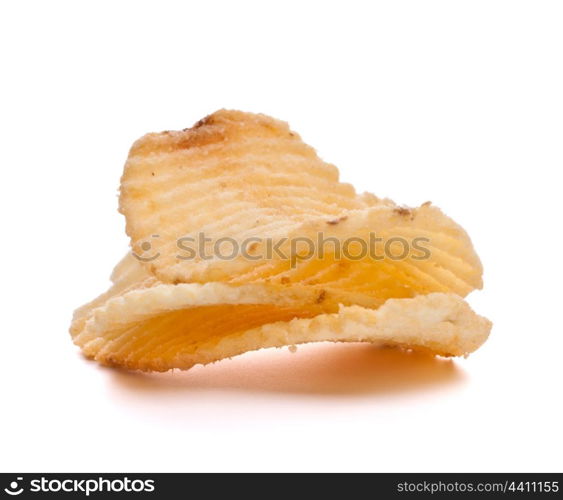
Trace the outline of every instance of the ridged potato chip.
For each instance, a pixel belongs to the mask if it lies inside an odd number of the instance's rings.
[[[87,356],[107,365],[146,371],[166,371],[174,368],[187,369],[197,364],[204,364],[257,349],[323,341],[344,342],[368,342],[380,345],[394,345],[427,351],[446,356],[465,355],[477,349],[487,338],[491,322],[476,315],[460,297],[452,294],[435,293],[408,299],[389,299],[378,310],[356,305],[344,306],[345,298],[334,291],[318,291],[308,287],[286,287],[281,290],[262,285],[244,285],[237,287],[220,283],[157,285],[130,290],[112,297],[93,310],[88,318],[72,329],[73,339]]]
[[[482,266],[465,231],[437,208],[426,203],[417,208],[406,208],[368,194],[357,195],[352,186],[339,182],[337,169],[321,160],[285,123],[262,115],[222,110],[209,116],[190,129],[146,135],[133,145],[126,163],[121,185],[120,210],[126,217],[127,229],[134,251],[149,241],[157,257],[143,264],[163,282],[172,283],[216,281],[235,284],[268,282],[272,283],[317,284],[368,294],[383,300],[395,297],[408,297],[435,292],[454,293],[463,296],[482,285]],[[323,258],[304,258],[290,246],[298,239],[316,242],[321,233],[325,239],[336,238],[341,242],[356,240],[367,241],[372,233],[384,241],[374,245],[375,253],[384,258],[375,261],[370,254],[360,258],[343,258],[331,252],[333,248],[330,244]],[[240,247],[252,237],[257,260],[238,254],[228,260],[217,257],[213,252],[210,259],[197,255],[186,255],[184,241],[195,241],[201,233],[214,242],[222,238],[231,238]],[[413,258],[411,247],[407,258],[399,259],[385,251],[384,245],[392,239],[402,239],[410,244],[421,237],[432,257],[425,259]],[[285,242],[279,248],[286,257],[259,258],[266,254],[264,241]]]
[[[85,323],[98,308],[103,307],[112,299],[123,295],[131,291],[138,291],[156,287],[164,284],[149,273],[140,262],[128,253],[115,267],[110,277],[112,284],[108,290],[93,300],[75,310],[70,330],[73,336],[82,330]],[[255,295],[258,292],[269,293],[270,301],[275,304],[278,296],[280,301],[287,300],[288,297],[293,297],[294,302],[306,306],[310,301],[316,305],[324,303],[323,310],[332,305],[333,310],[338,304],[358,304],[371,308],[380,306],[384,301],[365,294],[316,285],[308,286],[299,285],[290,287],[268,284],[255,284],[257,285],[239,288],[242,294],[246,291]],[[221,288],[217,290],[226,290]]]
[[[284,123],[263,115],[221,110],[207,117],[188,130],[146,135],[132,146],[122,178],[119,209],[125,216],[133,250],[114,268],[110,290],[75,311],[70,330],[73,340],[87,356],[104,364],[145,371],[163,371],[208,363],[256,349],[322,341],[365,342],[424,350],[443,356],[465,355],[477,349],[487,338],[492,323],[474,313],[461,297],[482,286],[482,267],[465,230],[428,202],[410,209],[367,193],[359,196],[352,186],[339,182],[337,168],[326,163]],[[179,255],[191,249],[178,243],[194,240],[202,234],[211,239],[198,249],[206,251],[221,238],[241,247],[251,241],[246,253],[238,251],[229,258]],[[357,251],[368,240],[373,246],[367,254],[340,255],[347,244]],[[387,243],[408,242],[408,253],[397,259]],[[319,255],[319,235],[336,245],[322,248],[324,255]],[[313,252],[294,243],[318,242]],[[267,244],[275,244],[276,252],[267,255]],[[425,247],[415,247],[414,241],[424,241]],[[424,259],[412,251],[423,251]]]
[[[140,263],[132,254],[128,253],[122,259],[115,267],[110,277],[112,285],[107,291],[91,301],[76,309],[74,312],[70,330],[73,335],[78,331],[82,329],[85,323],[95,309],[101,306],[110,299],[125,292],[134,288],[138,289],[143,286],[150,286],[159,281],[149,274],[146,269]]]

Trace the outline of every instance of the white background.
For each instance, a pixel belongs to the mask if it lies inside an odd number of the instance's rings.
[[[563,3],[554,1],[447,1],[343,2],[4,2],[0,8],[1,92],[1,252],[2,274],[0,471],[554,471],[562,469],[562,249],[561,170],[563,166]],[[67,332],[73,309],[107,288],[109,271],[127,249],[123,217],[117,213],[117,186],[129,145],[144,132],[183,128],[220,107],[267,113],[285,120],[359,188],[411,205],[431,200],[468,229],[485,266],[485,289],[468,297],[475,310],[495,321],[490,340],[468,360],[435,360],[362,346],[325,345],[256,353],[188,372],[153,376],[130,374],[102,368],[81,358]]]

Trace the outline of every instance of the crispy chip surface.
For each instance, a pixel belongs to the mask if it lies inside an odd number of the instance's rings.
[[[86,355],[104,364],[146,371],[164,371],[175,368],[186,369],[200,363],[204,364],[257,349],[323,341],[346,342],[366,342],[420,349],[447,356],[468,354],[478,348],[487,338],[491,322],[476,315],[460,297],[450,294],[435,293],[410,299],[391,299],[378,309],[369,309],[369,300],[364,301],[367,307],[355,305],[345,306],[346,298],[336,292],[323,290],[321,294],[309,287],[286,288],[281,290],[261,285],[232,286],[220,283],[201,284],[157,285],[130,290],[113,296],[92,311],[89,317],[73,329],[73,339]]]
[[[423,350],[446,356],[466,355],[478,348],[488,336],[492,323],[474,313],[461,297],[482,286],[482,267],[468,236],[460,226],[429,203],[409,209],[367,193],[358,196],[352,186],[339,182],[337,168],[325,162],[285,123],[263,115],[221,110],[203,119],[190,129],[149,134],[137,141],[131,149],[122,178],[119,210],[125,215],[132,251],[114,269],[109,290],[75,311],[70,331],[73,339],[85,355],[107,365],[147,371],[186,369],[257,349],[323,341],[364,342]],[[372,253],[355,258],[339,255],[334,246],[323,247],[323,255],[306,255],[301,247],[293,246],[296,240],[318,241],[319,235],[344,247],[352,240],[357,246],[378,236]],[[188,238],[194,241],[203,233],[210,240],[203,245],[206,254],[217,239],[229,239],[241,248],[251,239],[253,245],[227,259],[214,255],[185,257],[186,248],[178,243]],[[428,258],[393,258],[385,243],[396,238],[412,243],[423,237]],[[266,242],[273,243],[281,254],[266,252]]]
[[[262,115],[222,110],[209,116],[190,129],[146,135],[133,145],[126,164],[121,186],[120,209],[125,216],[133,250],[151,239],[158,257],[143,264],[165,283],[203,283],[214,281],[235,284],[268,282],[310,285],[315,284],[371,295],[381,300],[394,297],[408,297],[435,292],[454,293],[464,296],[481,285],[482,266],[465,231],[437,208],[428,204],[408,209],[370,195],[358,195],[350,185],[339,182],[337,169],[321,160],[285,123]],[[328,252],[321,258],[300,259],[291,249],[290,241],[305,237],[316,242],[319,234],[344,241],[354,238],[367,241],[372,231],[385,242],[392,238],[402,238],[410,242],[415,238],[425,238],[432,257],[426,261],[409,258],[399,260],[386,256],[381,242],[376,252],[385,258],[344,259]],[[241,256],[228,260],[215,258],[205,259],[197,256],[188,260],[178,242],[185,238],[195,239],[202,233],[214,240],[228,237],[240,243],[251,238],[257,238],[255,253],[265,255],[263,240],[289,239],[280,249],[288,258],[249,259]]]
[[[70,330],[72,335],[81,330],[93,311],[104,304],[113,297],[120,295],[131,289],[138,289],[142,287],[152,286],[159,281],[149,274],[147,270],[132,254],[128,253],[122,259],[115,267],[110,277],[112,285],[108,290],[93,300],[76,309],[74,312]]]

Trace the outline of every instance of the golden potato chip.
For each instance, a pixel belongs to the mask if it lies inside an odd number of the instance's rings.
[[[75,310],[74,312],[70,332],[74,334],[83,328],[84,324],[90,316],[93,310],[102,305],[111,298],[134,288],[140,288],[142,283],[149,286],[159,281],[149,274],[144,266],[129,253],[115,266],[110,278],[113,284],[107,291],[91,301]]]
[[[122,177],[120,210],[125,215],[133,252],[148,246],[151,251],[142,264],[162,281],[168,283],[208,282],[213,281],[235,284],[260,283],[319,285],[370,295],[381,300],[394,297],[408,297],[435,292],[454,293],[464,296],[481,285],[482,266],[465,231],[437,208],[426,203],[417,208],[406,208],[368,194],[358,196],[350,185],[339,182],[337,169],[321,160],[286,124],[263,115],[221,110],[209,116],[190,129],[146,135],[133,145]],[[303,252],[293,245],[299,240],[317,242],[320,234],[325,240],[336,239],[342,247],[350,242],[369,241],[372,234],[383,241],[373,243],[373,253],[344,258],[329,244],[324,255],[303,258]],[[239,249],[231,259],[220,258],[208,249],[222,239]],[[398,259],[386,246],[407,241],[408,256]],[[202,234],[211,240],[202,247],[208,255],[195,252],[195,243]],[[431,257],[413,253],[414,242],[422,240]],[[267,246],[272,241],[285,256],[268,255]],[[250,241],[246,256],[239,251]]]
[[[93,300],[75,310],[70,330],[73,335],[81,331],[85,323],[96,309],[103,305],[113,298],[124,294],[130,291],[152,288],[164,284],[148,273],[145,267],[132,255],[128,253],[115,267],[110,277],[112,284],[108,290]],[[334,308],[338,303],[353,304],[360,304],[366,307],[377,307],[385,301],[378,298],[357,292],[350,292],[345,290],[333,289],[316,285],[305,287],[301,285],[292,286],[289,290],[286,286],[257,284],[253,287],[242,287],[241,291],[248,291],[255,293],[262,290],[269,293],[271,302],[276,303],[276,294],[281,294],[280,301],[288,297],[294,297],[295,301],[303,300],[307,306],[307,300],[312,301],[316,304],[324,303],[324,310],[330,303]]]
[[[477,349],[487,338],[491,322],[476,315],[458,295],[436,293],[409,299],[390,299],[377,310],[359,306],[338,306],[342,296],[333,301],[332,291],[319,293],[309,287],[285,287],[282,291],[261,285],[245,285],[238,287],[219,283],[199,284],[160,285],[131,290],[109,299],[94,310],[87,321],[74,331],[73,340],[87,356],[107,365],[118,366],[134,370],[163,371],[175,368],[187,369],[197,364],[204,364],[260,348],[290,346],[302,343],[326,341],[341,342],[369,342],[379,345],[392,345],[425,350],[445,356],[465,355]]]
[[[263,115],[221,110],[183,131],[146,135],[132,146],[122,179],[119,210],[125,215],[132,251],[113,269],[111,289],[75,312],[70,330],[73,340],[87,356],[103,363],[137,370],[164,371],[175,368],[185,369],[261,348],[322,341],[366,342],[425,350],[444,356],[464,355],[474,351],[486,340],[492,324],[474,313],[461,297],[481,286],[482,267],[465,230],[428,202],[410,209],[367,193],[358,195],[350,185],[338,182],[338,169],[326,163],[284,123]],[[218,255],[217,245],[221,240],[236,249],[230,256]]]

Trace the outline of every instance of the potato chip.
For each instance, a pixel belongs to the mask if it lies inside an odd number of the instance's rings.
[[[476,315],[460,297],[452,294],[435,293],[410,299],[390,299],[376,310],[356,305],[338,306],[343,297],[333,296],[333,291],[319,293],[309,287],[285,287],[282,291],[263,285],[244,285],[239,287],[218,283],[168,285],[164,284],[132,290],[110,298],[94,310],[87,321],[74,331],[73,340],[87,356],[103,364],[145,371],[164,371],[175,368],[187,369],[197,364],[204,364],[250,351],[268,347],[292,346],[302,343],[327,341],[340,342],[369,342],[379,345],[393,345],[422,350],[446,356],[465,355],[477,349],[487,338],[491,322]]]
[[[129,252],[115,267],[110,277],[112,284],[108,290],[93,300],[75,310],[70,331],[74,335],[83,329],[85,323],[96,309],[106,304],[109,300],[131,291],[152,288],[164,284],[147,272],[146,268]],[[290,289],[280,286],[259,284],[253,287],[242,287],[241,291],[247,290],[253,292],[264,290],[270,293],[272,303],[276,301],[276,294],[281,294],[280,301],[285,297],[294,296],[295,301],[308,300],[318,304],[325,302],[325,306],[330,303],[334,306],[339,303],[352,304],[361,304],[367,307],[379,307],[384,301],[368,295],[357,292],[349,292],[345,290],[332,289],[318,285],[305,287],[301,285],[294,286]]]
[[[474,313],[461,297],[482,286],[482,267],[465,230],[428,202],[416,208],[406,208],[368,193],[358,195],[352,186],[339,182],[337,168],[325,162],[284,123],[263,115],[221,110],[182,131],[146,135],[132,146],[122,179],[119,210],[125,215],[132,251],[113,270],[110,290],[75,311],[70,331],[73,339],[86,356],[103,363],[135,370],[162,371],[207,363],[253,350],[322,341],[363,342],[424,350],[443,356],[465,355],[477,349],[487,338],[492,323]],[[194,249],[183,244],[202,235],[209,239],[197,248],[208,255],[183,256]],[[229,258],[216,254],[216,243],[222,239],[237,249]],[[368,242],[369,252],[358,254]],[[333,243],[320,245],[319,238]]]
[[[454,293],[464,296],[481,285],[482,266],[465,231],[437,208],[426,203],[417,208],[406,208],[368,194],[358,196],[350,185],[339,182],[337,169],[321,160],[286,124],[263,115],[221,110],[209,116],[190,129],[146,135],[133,145],[122,177],[120,209],[125,216],[133,250],[148,244],[154,252],[143,264],[162,281],[168,283],[203,283],[214,281],[235,284],[256,283],[315,284],[370,295],[381,300],[394,297],[408,297],[435,292]],[[300,238],[315,242],[321,233],[325,239],[337,238],[341,245],[354,239],[368,241],[371,233],[384,240],[374,245],[375,254],[384,258],[377,260],[368,254],[363,258],[341,258],[329,246],[324,256],[304,259],[292,246]],[[252,237],[257,260],[238,253],[229,259],[186,255],[184,242],[195,240],[202,234],[214,241],[229,238],[240,247]],[[385,251],[390,240],[413,242],[424,238],[431,258],[417,260],[410,250],[407,258],[399,259]],[[264,259],[266,241],[275,244],[285,239],[280,248],[286,259],[275,255]]]
[[[149,274],[144,266],[129,253],[116,265],[111,275],[112,286],[104,293],[99,296],[95,299],[80,307],[74,311],[71,327],[71,334],[74,334],[82,329],[85,323],[89,318],[93,310],[101,306],[110,299],[131,289],[141,287],[144,282],[147,287],[159,281]]]

